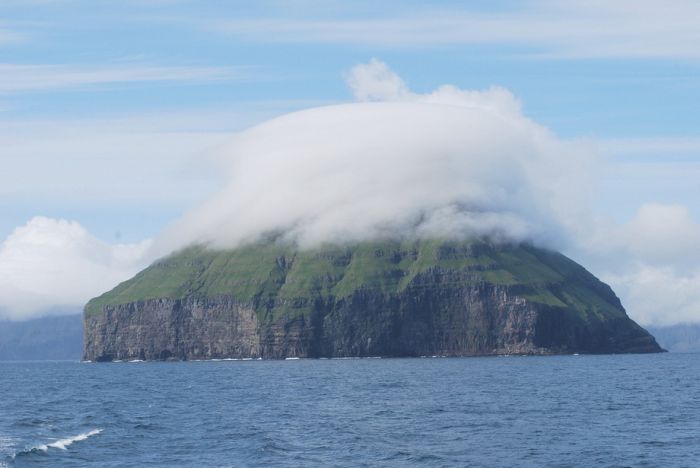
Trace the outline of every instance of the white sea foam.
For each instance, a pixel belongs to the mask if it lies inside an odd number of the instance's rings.
[[[95,429],[88,432],[82,433],[75,436],[57,440],[51,443],[39,445],[34,448],[40,451],[46,452],[50,448],[55,448],[59,449],[64,450],[75,442],[82,441],[94,435],[101,433],[104,430],[100,429]]]
[[[285,360],[298,360],[301,358],[297,357],[286,357]]]
[[[94,435],[101,433],[103,429],[93,429],[93,430],[70,437],[56,440],[50,443],[33,446],[12,454],[10,459],[15,460],[20,457],[39,452],[48,452],[49,448],[53,448],[62,450],[66,450],[71,445],[75,442],[82,441]],[[0,468],[4,468],[6,466],[0,461]]]

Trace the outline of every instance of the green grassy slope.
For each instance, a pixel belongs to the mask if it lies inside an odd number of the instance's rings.
[[[295,313],[303,313],[305,304],[317,299],[346,297],[360,289],[374,289],[386,294],[401,293],[419,274],[435,268],[448,271],[468,272],[463,282],[482,282],[516,287],[530,301],[577,310],[585,321],[591,313],[599,317],[624,316],[624,311],[611,290],[578,264],[560,254],[524,245],[497,245],[481,240],[463,241],[423,240],[419,241],[379,241],[348,245],[329,245],[311,250],[300,250],[293,247],[271,243],[261,243],[230,250],[212,251],[199,246],[187,248],[157,262],[112,290],[90,301],[86,307],[86,314],[97,313],[106,305],[122,304],[148,299],[167,298],[231,296],[242,302],[251,302],[265,314],[289,313],[286,303],[294,303]]]

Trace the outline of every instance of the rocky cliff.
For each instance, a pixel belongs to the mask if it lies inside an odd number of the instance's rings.
[[[562,255],[526,245],[503,245],[482,241],[457,242],[453,241],[377,242],[302,250],[270,242],[221,252],[193,246],[157,262],[113,290],[88,302],[84,312],[85,360],[127,360],[373,356],[402,356],[654,352],[661,351],[654,338],[629,318],[612,290],[582,267]]]

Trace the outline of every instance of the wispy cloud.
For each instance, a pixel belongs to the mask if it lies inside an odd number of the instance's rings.
[[[25,39],[25,36],[21,33],[7,28],[0,24],[0,45],[10,44],[13,43],[20,42]]]
[[[242,81],[252,79],[253,75],[249,68],[241,67],[153,66],[149,65],[88,66],[84,65],[6,64],[0,64],[0,93],[5,94],[32,91],[71,89],[107,84],[126,83],[164,82],[197,83],[216,81]]]
[[[700,15],[700,3],[686,0],[671,0],[664,2],[623,0],[614,2],[596,1],[582,1],[556,2],[544,0],[522,3],[517,9],[505,10],[501,7],[488,11],[402,8],[400,14],[368,17],[341,18],[337,17],[312,18],[306,17],[258,17],[210,20],[203,23],[204,29],[251,41],[305,43],[324,42],[393,47],[437,46],[444,45],[505,45],[534,56],[574,58],[627,57],[700,58],[700,30],[697,26],[697,19]]]
[[[215,129],[204,130],[202,126],[220,119],[235,129],[246,124],[245,116],[232,112],[227,113],[193,112],[191,116],[161,114],[135,117],[69,120],[0,121],[0,144],[4,169],[0,174],[0,200],[38,200],[45,204],[52,199],[58,199],[73,206],[81,206],[87,203],[124,203],[130,200],[137,200],[143,204],[179,204],[208,192],[211,179],[202,156],[229,137],[222,123]],[[198,116],[204,123],[195,122]]]
[[[662,157],[672,155],[696,155],[700,161],[700,136],[686,136],[684,137],[653,137],[619,138],[598,140],[597,144],[604,154],[612,156],[641,156],[654,155]]]
[[[0,203],[35,200],[45,205],[56,199],[75,207],[98,203],[113,204],[137,201],[142,205],[157,206],[183,206],[208,194],[217,184],[215,161],[216,148],[231,138],[232,133],[269,118],[317,103],[302,101],[253,101],[243,103],[232,109],[224,105],[212,108],[190,108],[186,110],[119,115],[103,115],[80,119],[37,119],[21,120],[10,118],[0,118],[0,141],[2,168],[0,172]]]

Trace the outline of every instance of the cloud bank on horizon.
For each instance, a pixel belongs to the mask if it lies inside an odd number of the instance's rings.
[[[102,242],[91,235],[79,223],[38,216],[30,220],[25,226],[19,227],[0,245],[0,318],[19,320],[32,318],[53,313],[58,314],[75,311],[89,298],[109,289],[130,276],[142,266],[151,242],[147,240],[137,244],[112,245]]]
[[[314,108],[278,117],[234,136],[217,156],[228,181],[224,188],[169,227],[154,240],[130,245],[111,245],[98,241],[77,223],[36,217],[0,244],[0,317],[19,319],[45,314],[48,306],[77,305],[125,280],[155,258],[192,243],[205,243],[215,247],[234,247],[274,231],[306,248],[323,242],[356,241],[375,237],[488,236],[505,241],[528,241],[568,252],[615,288],[631,316],[645,325],[700,321],[700,260],[692,247],[700,242],[700,227],[682,206],[651,204],[642,207],[633,221],[621,227],[600,219],[592,211],[591,195],[605,167],[585,141],[564,141],[523,114],[518,100],[506,89],[495,87],[477,92],[446,85],[426,94],[413,93],[404,81],[379,60],[354,67],[345,78],[359,103]]]

